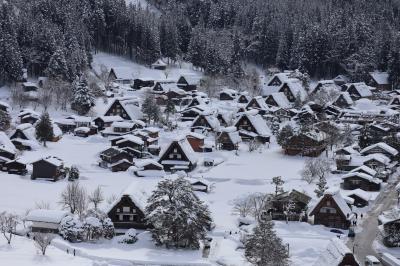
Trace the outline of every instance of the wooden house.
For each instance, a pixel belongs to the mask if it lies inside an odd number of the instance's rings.
[[[218,119],[220,126],[225,127],[229,126],[231,118],[230,120],[230,118],[228,114],[224,112],[219,112],[216,117]]]
[[[31,210],[27,215],[24,220],[32,223],[31,228],[31,232],[53,233],[55,234],[59,233],[59,229],[62,220],[71,214],[66,211],[55,210],[39,209]]]
[[[395,96],[394,95],[390,101],[389,101],[388,105],[393,105],[391,106],[395,105],[393,106],[399,106],[400,104],[400,96],[398,95]]]
[[[390,91],[392,88],[389,78],[389,74],[386,72],[380,72],[376,71],[374,72],[370,72],[369,75],[369,80],[366,81],[368,85],[376,88],[381,91]]]
[[[166,175],[166,174],[162,165],[158,163],[158,162],[151,159],[145,159],[147,160],[143,160],[136,163],[136,169],[134,172],[135,175],[139,177],[162,177]]]
[[[137,229],[146,229],[149,227],[145,219],[145,209],[149,195],[147,192],[143,191],[134,183],[129,186],[126,189],[109,207],[106,211],[107,214],[113,223],[117,233],[120,233],[122,228],[123,230],[132,228]]]
[[[116,162],[109,165],[110,168],[112,172],[126,171],[127,170],[132,166],[133,166],[133,163],[130,161],[126,159],[122,159],[122,160]]]
[[[157,61],[151,64],[151,68],[158,70],[166,70],[167,66],[167,62],[166,64],[162,59],[158,59]]]
[[[115,147],[112,147],[105,150],[100,153],[100,159],[99,166],[104,168],[108,168],[110,165],[114,164],[123,160],[127,160],[130,162],[134,161],[133,160],[133,156],[121,149],[119,149]]]
[[[23,110],[17,115],[21,124],[27,123],[34,124],[39,120],[40,116],[41,115],[36,112],[28,109],[24,109],[26,110]]]
[[[31,150],[38,145],[35,135],[35,129],[32,125],[28,123],[24,123],[17,126],[17,127],[10,137],[11,142],[13,143],[18,150]]]
[[[321,253],[313,265],[316,266],[328,265],[343,266],[360,266],[363,265],[359,263],[354,255],[351,251],[346,245],[343,241],[336,237],[332,238],[327,246]]]
[[[155,81],[151,79],[141,79],[137,78],[133,80],[133,88],[134,90],[138,90],[145,87],[153,87],[155,83]]]
[[[112,123],[110,127],[105,128],[101,133],[104,136],[118,136],[125,135],[129,133],[134,131],[134,130],[143,128],[146,124],[143,121],[139,120],[132,120],[134,121],[114,122]]]
[[[356,189],[351,191],[350,190],[347,194],[346,192],[346,196],[351,198],[354,199],[353,205],[359,208],[362,208],[369,205],[369,201],[371,197],[369,193],[361,189]]]
[[[381,180],[379,179],[364,173],[356,172],[351,172],[342,176],[343,183],[342,184],[342,188],[346,190],[350,190],[361,189],[365,191],[379,191],[381,186]]]
[[[186,91],[192,91],[197,90],[197,88],[200,84],[201,77],[196,75],[184,75],[180,77],[177,82],[178,87]]]
[[[186,138],[193,150],[193,151],[198,152],[204,152],[204,148],[205,148],[204,142],[205,136],[201,134],[192,132],[186,135]]]
[[[0,102],[0,111],[2,111],[8,113],[11,109],[10,105],[8,103],[1,101]]]
[[[360,100],[358,99],[365,98],[371,98],[372,96],[372,88],[364,83],[365,82],[361,82],[357,83],[350,83],[342,85],[342,90],[344,90],[349,93],[349,94],[353,101]]]
[[[97,126],[98,130],[102,130],[106,128],[111,126],[113,122],[121,122],[123,121],[122,117],[118,116],[99,116],[93,120],[94,124]]]
[[[203,106],[193,106],[195,107],[186,108],[182,111],[180,112],[181,116],[180,120],[181,119],[183,121],[192,121],[198,117],[199,115],[203,114],[206,108]]]
[[[28,171],[27,172],[26,164],[18,159],[16,160],[9,161],[5,163],[4,164],[1,169],[9,174],[26,175]]]
[[[199,114],[194,120],[191,126],[191,131],[194,132],[201,133],[214,132],[218,132],[220,128],[220,124],[218,119],[217,118],[217,117],[212,114]]]
[[[205,192],[206,193],[210,191],[211,184],[206,180],[204,179],[192,178],[188,178],[188,180],[190,183],[192,187],[193,191]]]
[[[239,132],[240,137],[244,140],[256,140],[262,142],[260,143],[265,143],[270,141],[271,132],[266,123],[260,115],[252,113],[244,113],[237,120],[234,125]]]
[[[112,139],[110,144],[114,147],[125,150],[128,153],[135,158],[141,158],[142,156],[142,152],[144,151],[145,147],[144,141],[139,137],[134,135],[128,134],[129,135],[124,135],[120,137]]]
[[[237,96],[237,91],[232,89],[224,89],[219,93],[219,97],[220,101],[230,101],[234,100]]]
[[[238,131],[237,131],[235,127],[228,127],[230,128],[226,128],[222,129],[222,131],[218,136],[216,141],[217,143],[217,148],[222,150],[226,150],[230,151],[234,150],[238,150],[239,144],[241,142],[241,138]]]
[[[311,199],[308,195],[293,189],[290,193],[289,191],[281,193],[273,197],[271,201],[271,208],[269,212],[273,220],[306,221],[307,221],[307,213],[308,205]]]
[[[328,136],[322,132],[316,132],[312,131],[310,132],[302,133],[293,136],[289,138],[283,146],[285,154],[290,155],[298,155],[314,157],[318,156],[326,149],[327,145],[326,141]]]
[[[237,97],[237,102],[241,104],[248,104],[248,103],[251,99],[248,95],[244,94],[240,94],[238,98]]]
[[[15,146],[10,139],[4,132],[0,132],[0,156],[1,158],[5,158],[9,160],[13,160],[15,159],[17,150]]]
[[[339,86],[344,85],[344,84],[349,82],[349,78],[347,76],[343,75],[339,75],[337,76],[332,80],[336,83],[335,84]]]
[[[290,75],[291,75],[292,71],[284,71],[286,72],[278,73],[274,74],[272,78],[267,82],[267,86],[281,86],[284,82],[288,80]]]
[[[66,177],[66,173],[64,168],[64,164],[62,160],[56,157],[52,156],[44,158],[43,158],[36,161],[32,163],[33,169],[31,177],[31,179],[43,179],[55,181],[62,179]]]
[[[295,102],[297,97],[302,101],[306,100],[307,94],[307,93],[299,80],[295,80],[297,81],[288,81],[283,83],[280,88],[278,92],[283,92],[286,97],[288,101],[292,103]]]
[[[273,106],[283,108],[288,108],[290,107],[290,103],[283,92],[278,92],[270,94],[265,100],[265,103],[269,106]]]
[[[348,92],[341,92],[334,102],[333,101],[333,105],[337,106],[341,108],[348,108],[354,104],[354,103]]]
[[[165,147],[160,153],[160,157],[158,161],[163,166],[166,171],[176,171],[183,170],[188,172],[193,170],[197,165],[197,159],[191,146],[185,137],[184,139],[175,140]]]
[[[139,120],[143,118],[143,115],[140,107],[139,100],[135,98],[116,98],[110,105],[107,109],[104,115],[105,116],[119,116],[125,120]]]
[[[382,154],[393,160],[397,158],[399,153],[396,149],[387,144],[383,142],[379,142],[371,145],[361,150],[360,153],[363,155],[368,155],[378,153]]]
[[[340,86],[337,85],[334,80],[322,80],[318,81],[317,85],[313,88],[311,92],[313,94],[322,91],[328,92],[331,91],[339,91],[341,90]]]
[[[250,102],[245,106],[246,110],[257,110],[260,115],[263,115],[265,114],[270,110],[265,102],[264,98],[260,97],[262,96],[257,96],[250,100]]]
[[[111,67],[108,77],[108,82],[115,82],[121,84],[128,85],[132,84],[134,80],[134,76],[133,69],[129,67],[113,67],[112,69]]]
[[[338,191],[335,192],[327,191],[319,200],[317,204],[312,208],[310,209],[309,216],[314,216],[314,224],[318,224],[334,228],[347,229],[349,228],[354,217],[354,214]]]
[[[372,154],[365,156],[363,163],[363,165],[365,165],[377,171],[381,171],[386,169],[389,165],[391,161],[388,157],[382,154]]]

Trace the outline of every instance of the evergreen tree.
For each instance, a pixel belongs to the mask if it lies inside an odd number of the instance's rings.
[[[0,110],[0,129],[1,131],[5,131],[9,129],[10,128],[11,118],[11,117],[7,111]]]
[[[46,142],[52,140],[54,136],[52,123],[50,119],[49,115],[47,112],[43,112],[37,124],[36,125],[36,139],[39,141],[43,143],[44,147],[46,147]]]
[[[188,181],[181,177],[174,180],[167,179],[159,182],[156,189],[148,200],[148,204],[146,208],[146,215],[148,223],[153,226],[152,232],[152,236],[157,245],[164,245],[167,247],[199,249],[199,240],[204,239],[211,222],[210,213],[206,205],[197,197]]]
[[[49,78],[66,80],[69,75],[66,60],[65,58],[63,49],[59,47],[53,54],[50,59],[48,66],[45,71],[45,73]]]
[[[79,169],[75,166],[71,166],[71,167],[68,174],[68,180],[70,181],[74,181],[78,179],[79,179],[80,173]]]
[[[281,146],[285,146],[286,143],[294,134],[293,128],[289,125],[285,125],[279,132],[277,136],[277,143]]]
[[[260,266],[285,266],[289,265],[289,256],[288,251],[283,244],[281,239],[277,235],[273,228],[273,221],[260,221],[258,225],[254,229],[253,234],[249,235],[245,241],[245,256],[249,262],[255,265]]]
[[[158,122],[160,118],[160,113],[161,113],[160,109],[155,100],[153,95],[151,94],[147,94],[145,100],[143,101],[142,106],[141,108],[143,113],[147,118],[149,122],[151,121]]]
[[[322,174],[319,179],[317,184],[315,185],[317,185],[317,189],[313,191],[316,193],[317,197],[321,197],[325,194],[324,193],[328,188],[326,179]]]
[[[388,68],[390,82],[391,82],[394,89],[398,89],[400,86],[400,34],[398,34],[393,38],[392,42],[389,55]]]
[[[73,85],[74,85],[73,92],[73,96],[71,104],[71,108],[76,111],[81,115],[88,113],[88,112],[92,106],[94,106],[95,99],[90,89],[84,76],[80,76],[82,77],[76,79]]]
[[[275,178],[274,176],[271,183],[275,185],[275,195],[279,195],[278,194],[283,192],[283,185],[285,182],[282,178],[281,176],[276,176]]]
[[[167,122],[169,122],[169,118],[170,114],[174,114],[176,112],[175,105],[171,99],[168,99],[166,105],[165,109],[166,117]]]

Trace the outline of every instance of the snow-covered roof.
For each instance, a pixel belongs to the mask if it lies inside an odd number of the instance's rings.
[[[378,173],[375,170],[367,166],[363,165],[360,166],[350,171],[350,173],[355,172],[359,172],[363,171],[370,175],[370,176],[374,176]]]
[[[352,212],[350,208],[347,204],[345,200],[340,193],[339,190],[335,190],[327,189],[329,190],[325,191],[324,195],[331,195],[332,198],[335,202],[339,208],[342,213],[347,217],[347,213],[348,214],[349,214],[348,218],[347,218],[348,220],[352,218]],[[323,197],[321,197],[317,203],[310,209],[310,214],[312,213],[319,204],[320,201],[324,199],[325,196]]]
[[[0,131],[0,147],[1,149],[11,153],[15,153],[16,152],[16,148],[7,135],[2,131]]]
[[[167,66],[167,65],[162,59],[159,59],[151,65],[154,67]]]
[[[272,97],[276,103],[277,103],[279,107],[284,108],[288,108],[290,107],[290,103],[287,98],[283,92],[275,92],[277,93],[273,93],[268,97]]]
[[[28,214],[25,218],[25,220],[35,222],[55,223],[59,224],[63,218],[69,215],[69,211],[54,210],[40,209],[36,209],[38,210],[33,210],[28,213]]]
[[[352,254],[351,250],[347,247],[343,241],[336,237],[335,237],[330,240],[330,241],[328,245],[325,250],[323,250],[321,254],[313,265],[315,266],[330,265],[340,265],[343,259],[346,254]]]
[[[0,106],[3,106],[7,108],[5,109],[10,109],[10,105],[7,103],[3,101],[0,101]]]
[[[345,192],[346,196],[350,196],[354,195],[357,196],[366,201],[369,201],[371,199],[371,195],[367,192],[363,190],[358,188],[358,189],[348,191],[344,191],[344,194]]]
[[[231,97],[235,97],[236,96],[238,92],[236,90],[227,88],[224,88],[220,93],[220,94],[224,93],[230,95]]]
[[[372,96],[372,92],[371,91],[373,88],[367,85],[363,82],[358,82],[360,83],[353,83],[347,84],[347,87],[350,88],[351,86],[355,86],[354,87],[357,91],[361,97],[368,97]]]
[[[342,179],[345,179],[353,177],[357,177],[368,181],[376,184],[379,184],[383,181],[379,179],[367,174],[359,172],[351,172],[342,176]]]
[[[96,117],[102,120],[106,123],[111,122],[119,122],[124,121],[122,120],[124,119],[119,116],[98,116],[100,117]]]
[[[42,160],[47,162],[53,165],[58,167],[63,165],[63,161],[60,159],[54,156],[47,156],[49,157],[42,158],[31,163],[33,163],[38,162]]]
[[[262,115],[254,114],[250,113],[252,112],[246,112],[242,114],[235,123],[235,126],[243,116],[246,116],[250,122],[254,127],[256,131],[256,133],[260,136],[271,136],[271,131],[261,116]]]
[[[302,85],[301,81],[297,79],[290,79],[282,84],[279,90],[280,92],[282,88],[286,84],[293,95],[295,98],[298,94],[303,102],[305,100],[307,96],[307,92],[306,91]]]
[[[132,135],[123,135],[121,140],[118,140],[116,143],[118,144],[128,141],[135,143],[139,145],[144,145],[144,141],[140,138],[136,136]]]
[[[337,97],[335,101],[336,101],[340,98],[343,98],[346,102],[349,105],[353,105],[354,102],[353,102],[352,98],[351,98],[349,93],[347,91],[345,92],[341,92],[339,96]]]
[[[328,91],[335,90],[340,90],[340,87],[336,84],[334,80],[320,80],[313,89],[312,91],[315,92],[316,88],[319,86],[320,86],[320,90]]]
[[[184,75],[180,76],[183,77],[186,81],[188,84],[189,85],[198,85],[200,83],[201,77],[202,76],[191,74],[187,74],[189,75]]]
[[[134,78],[134,74],[133,69],[132,69],[129,67],[114,67],[110,70],[113,70],[115,74],[117,79],[126,80],[133,80]]]
[[[192,164],[196,163],[198,158],[197,157],[193,149],[187,139],[183,136],[179,136],[168,145],[164,146],[164,148],[159,152],[160,156],[158,157],[162,158],[169,147],[170,146],[174,143],[177,143],[180,147],[188,159]],[[177,163],[181,162],[182,161],[177,161]]]
[[[394,156],[396,156],[398,153],[398,151],[394,148],[387,144],[383,142],[378,142],[380,143],[376,143],[365,148],[359,153],[363,154],[366,153],[371,150],[377,148],[379,148],[385,151]]]
[[[375,160],[382,163],[383,164],[387,165],[391,162],[390,158],[389,158],[383,154],[379,153],[373,153],[375,154],[370,154],[364,157],[365,158],[364,162],[366,162],[370,160]]]
[[[370,75],[378,85],[389,85],[390,83],[389,78],[389,74],[386,72],[369,72]]]
[[[204,118],[211,127],[212,129],[216,131],[219,130],[220,126],[220,124],[219,120],[215,116],[211,114],[212,115],[201,115],[197,116],[193,122],[192,127],[199,119]]]
[[[158,167],[163,168],[163,166],[161,164],[154,160],[150,159],[146,159],[144,160],[138,161],[134,164],[139,168],[142,168],[146,166],[147,165],[153,164],[154,165]]]

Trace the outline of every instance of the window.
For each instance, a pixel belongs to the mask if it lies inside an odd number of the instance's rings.
[[[169,155],[169,159],[174,159],[174,155],[172,153],[170,154]]]
[[[123,221],[123,215],[119,215],[118,218],[119,216],[119,221]]]
[[[353,185],[357,185],[361,184],[361,180],[353,179],[354,180],[350,180],[350,181]]]
[[[130,207],[123,207],[123,212],[130,212]]]
[[[176,148],[172,151],[175,153],[177,153],[177,149]]]
[[[176,154],[176,158],[179,159],[181,159],[181,154]]]
[[[336,209],[328,207],[323,207],[320,209],[320,213],[329,213],[334,214],[336,213]]]
[[[331,206],[331,202],[328,200],[327,202],[326,200],[326,205],[329,206]]]
[[[120,208],[117,208],[117,212],[120,212]]]
[[[133,221],[133,216],[132,214],[129,218],[130,221]]]

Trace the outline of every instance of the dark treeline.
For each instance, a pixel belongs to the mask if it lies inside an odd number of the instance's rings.
[[[70,81],[74,80],[76,75],[88,67],[92,59],[91,52],[101,50],[118,54],[125,54],[141,62],[151,62],[160,56],[158,20],[151,12],[126,5],[124,0],[21,0],[10,0],[0,3],[0,80],[9,81],[19,80],[22,75],[21,68],[26,68],[31,75],[43,75],[60,78]]]
[[[177,60],[184,59],[214,75],[230,75],[239,78],[244,74],[240,62],[253,62],[264,67],[277,66],[281,69],[299,69],[314,77],[329,77],[347,70],[355,80],[361,79],[367,72],[376,69],[389,71],[393,81],[397,84],[400,71],[400,0],[198,0],[148,0],[158,11],[154,11],[126,5],[124,0],[10,0],[1,4],[0,33],[4,37],[0,39],[0,74],[7,80],[14,80],[20,75],[19,70],[22,65],[34,74],[60,75],[70,80],[91,62],[90,51],[100,50],[128,56],[140,62],[150,63],[162,56]]]

